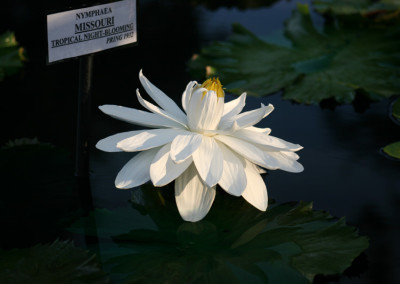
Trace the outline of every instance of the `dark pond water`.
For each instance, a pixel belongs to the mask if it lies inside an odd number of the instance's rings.
[[[86,238],[63,230],[92,208],[104,208],[116,210],[130,206],[131,192],[115,189],[114,180],[119,170],[132,155],[128,153],[106,153],[96,150],[93,145],[100,139],[112,134],[135,129],[131,125],[109,118],[96,108],[104,103],[139,108],[134,90],[139,87],[138,72],[142,68],[149,79],[178,102],[187,82],[193,79],[188,72],[186,62],[206,44],[213,40],[226,38],[231,34],[230,25],[237,21],[258,35],[273,34],[280,30],[296,5],[294,1],[281,1],[253,9],[239,9],[235,7],[216,7],[212,9],[180,1],[143,1],[139,3],[138,25],[139,43],[137,47],[124,48],[99,54],[94,57],[90,167],[90,180],[74,180],[74,161],[78,82],[78,59],[49,66],[45,66],[46,48],[45,12],[80,3],[70,1],[8,1],[0,11],[0,31],[15,30],[17,39],[26,50],[29,59],[21,73],[0,82],[2,131],[0,141],[3,146],[10,140],[25,137],[32,138],[37,137],[40,142],[49,143],[55,147],[49,152],[45,145],[41,149],[30,146],[3,151],[1,155],[2,188],[1,209],[2,230],[1,247],[5,249],[29,247],[38,243],[47,243],[59,238],[73,238],[78,246],[89,247],[96,245],[99,251],[106,250],[109,243],[100,241],[95,237]],[[295,201],[313,201],[314,209],[327,211],[335,217],[346,217],[347,223],[358,228],[360,234],[369,238],[370,246],[353,264],[343,276],[317,277],[314,283],[400,283],[400,226],[400,163],[386,158],[379,153],[380,148],[392,142],[400,140],[399,126],[393,123],[388,114],[391,98],[372,103],[361,100],[352,105],[337,106],[336,108],[301,105],[282,100],[279,93],[265,98],[248,97],[246,108],[253,109],[264,103],[272,103],[276,110],[258,126],[271,128],[273,135],[302,145],[304,149],[299,152],[305,171],[299,174],[271,171],[265,178],[270,198],[279,203]],[[152,222],[132,214],[140,223],[135,229],[151,227]],[[322,18],[313,15],[315,22],[321,22]]]

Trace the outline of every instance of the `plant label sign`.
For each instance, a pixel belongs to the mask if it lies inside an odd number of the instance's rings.
[[[52,14],[47,15],[48,45],[48,63],[50,63],[65,59],[93,53],[129,44],[133,44],[137,42],[136,12],[136,0],[125,0],[107,4],[89,7]]]

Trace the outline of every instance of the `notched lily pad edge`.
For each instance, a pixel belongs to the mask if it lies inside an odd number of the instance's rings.
[[[283,92],[283,98],[294,102],[306,104],[315,104],[328,105],[332,110],[337,105],[352,103],[355,104],[357,100],[364,102],[360,106],[354,105],[355,110],[362,112],[370,103],[390,96],[397,93],[399,85],[393,85],[392,79],[388,78],[388,83],[390,87],[375,86],[370,84],[362,84],[359,79],[353,82],[342,82],[343,88],[342,92],[349,91],[347,95],[343,94],[326,93],[330,96],[310,95],[304,96],[296,95],[295,89],[299,89],[299,83],[303,89],[307,87],[308,81],[317,80],[310,75],[324,66],[319,58],[313,58],[303,61],[294,61],[294,64],[286,66],[285,72],[289,72],[290,68],[296,69],[290,81],[283,83],[282,82],[260,89],[256,82],[248,82],[244,79],[239,79],[236,73],[240,73],[232,71],[235,64],[235,60],[239,59],[233,55],[235,45],[238,48],[244,44],[251,46],[265,45],[263,48],[274,50],[279,47],[283,49],[288,48],[275,43],[271,43],[263,38],[257,36],[239,24],[232,24],[233,34],[227,41],[217,41],[202,49],[198,55],[188,62],[189,69],[194,77],[201,78],[212,76],[219,76],[228,91],[236,94],[240,94],[245,91],[250,95],[261,97],[274,94],[277,92]],[[298,5],[291,17],[286,23],[285,34],[286,35],[288,23],[300,15],[303,18],[305,27],[311,29],[310,34],[317,33],[317,27],[309,22],[309,7],[306,3],[305,5]],[[348,25],[343,24],[342,31],[347,31],[346,27]],[[353,35],[350,28],[350,35],[356,38],[357,34]],[[243,73],[245,78],[251,75]],[[323,51],[323,59],[327,56]],[[375,30],[377,26],[370,26]],[[341,82],[337,82],[338,89]],[[296,68],[297,65],[303,68]],[[291,39],[286,36],[287,40]]]
[[[400,162],[400,141],[399,141],[392,143],[381,148],[379,151],[384,157],[393,161]]]
[[[383,155],[386,158],[395,161],[400,162],[400,141],[397,141],[380,148],[379,153]],[[389,116],[392,121],[396,124],[400,126],[400,96],[397,96],[392,102],[389,107]]]

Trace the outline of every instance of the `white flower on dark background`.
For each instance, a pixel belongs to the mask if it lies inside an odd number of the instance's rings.
[[[240,113],[245,105],[246,93],[226,104],[221,83],[217,78],[209,79],[200,85],[193,81],[188,84],[182,96],[183,112],[173,100],[156,87],[140,72],[139,77],[144,88],[158,106],[143,99],[137,89],[137,96],[140,104],[151,112],[112,105],[99,106],[103,112],[117,119],[152,128],[121,133],[100,140],[96,145],[98,149],[109,152],[139,152],[120,170],[115,182],[117,188],[126,189],[141,185],[150,180],[154,186],[163,186],[175,180],[175,194],[178,210],[184,220],[195,222],[204,218],[210,209],[215,197],[216,184],[232,195],[241,197],[260,210],[265,211],[268,204],[268,198],[266,186],[260,174],[267,170],[281,169],[290,172],[303,172],[303,166],[297,162],[299,156],[294,152],[303,148],[299,145],[290,143],[270,135],[271,129],[253,127],[274,110],[274,106],[261,104],[260,108],[250,111]]]

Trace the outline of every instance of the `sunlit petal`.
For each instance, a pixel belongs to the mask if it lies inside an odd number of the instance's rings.
[[[171,159],[170,154],[171,144],[167,144],[162,147],[155,156],[150,166],[150,176],[151,180],[155,186],[163,186],[169,183],[174,180],[186,170],[190,165],[194,161],[190,158],[186,159],[183,163],[176,163]]]
[[[141,133],[144,130],[140,130],[138,131],[132,131],[120,133],[107,137],[97,142],[96,147],[98,149],[107,152],[119,152],[124,151],[116,146],[121,141]]]
[[[149,127],[169,127],[182,128],[181,124],[175,122],[170,120],[168,120],[161,116],[157,114],[147,112],[135,109],[120,106],[112,105],[104,105],[99,107],[100,110],[106,114],[114,118],[134,124]]]
[[[182,106],[186,113],[187,111],[193,90],[197,83],[196,81],[190,81],[187,85],[187,86],[184,92],[183,91],[182,100]]]
[[[298,173],[303,171],[304,167],[298,162],[294,159],[287,155],[288,152],[284,152],[281,151],[277,152],[269,152],[266,154],[270,156],[274,159],[275,159],[279,169],[289,172]]]
[[[186,116],[183,112],[172,99],[168,97],[165,93],[155,86],[143,75],[142,70],[140,70],[139,77],[141,83],[146,91],[155,102],[162,108],[166,111],[172,114],[174,114],[182,120],[184,120]]]
[[[271,133],[271,129],[269,128],[262,128],[251,126],[250,127],[244,128],[243,129],[255,132],[259,132],[262,133],[267,134],[267,135]]]
[[[176,179],[175,184],[175,197],[178,209],[180,214],[183,219],[187,221],[196,222],[202,219],[206,216],[210,209],[215,197],[215,187],[208,187],[200,177],[196,169],[193,164],[185,171],[185,172]]]
[[[242,95],[235,99],[228,102],[224,104],[224,111],[221,120],[225,120],[229,119],[234,116],[240,113],[245,105],[246,95],[246,93],[243,93]]]
[[[299,155],[293,152],[289,151],[282,151],[280,152],[289,158],[294,160],[298,160],[300,157]]]
[[[188,132],[188,133],[177,135],[172,142],[170,155],[173,161],[177,163],[183,162],[184,161],[189,157],[197,150],[200,145],[202,141],[202,137],[203,137],[201,134]]]
[[[245,174],[243,162],[230,150],[222,143],[218,142],[218,144],[222,152],[223,156],[223,172],[221,178],[218,183],[225,191],[232,195],[236,196],[240,196],[243,192],[246,187],[247,183],[247,179]]]
[[[255,165],[248,161],[245,161],[245,171],[248,182],[246,187],[242,195],[245,200],[251,204],[256,208],[262,211],[266,211],[268,204],[268,195],[266,186]]]
[[[260,108],[250,111],[239,114],[221,122],[219,126],[219,129],[225,129],[231,127],[231,125],[235,122],[237,123],[240,128],[244,128],[252,126],[258,123],[259,122],[266,116],[273,111],[274,107],[270,104],[266,106],[262,104]]]
[[[279,164],[277,163],[276,159],[272,157],[254,145],[250,143],[240,139],[232,137],[222,135],[218,135],[214,138],[222,142],[237,153],[252,162],[268,169],[274,170],[279,168]]]
[[[136,90],[137,96],[137,97],[141,105],[150,111],[154,113],[158,114],[163,117],[169,120],[173,121],[182,125],[182,127],[186,128],[186,126],[187,120],[185,116],[183,120],[182,119],[176,116],[165,111],[151,103],[147,101],[142,98],[138,89]]]
[[[150,180],[150,176],[149,171],[151,163],[159,149],[160,148],[155,148],[150,150],[139,153],[129,160],[127,164],[121,169],[116,178],[115,183],[115,187],[122,189],[127,189],[141,185]]]
[[[214,139],[210,137],[204,136],[202,140],[201,144],[198,149],[194,152],[192,156],[196,167],[201,177],[205,182],[209,186],[213,186],[217,184],[220,179],[222,175],[223,167],[223,156],[220,148],[217,143]]]
[[[264,133],[251,131],[251,130],[244,129],[240,129],[234,133],[234,136],[238,138],[242,139],[248,142],[259,144],[264,146],[268,146],[269,147],[265,149],[276,150],[284,150],[297,151],[303,148],[302,147],[302,146],[288,142],[284,140],[268,135]]]
[[[117,147],[127,152],[141,151],[164,145],[172,141],[177,135],[187,133],[183,130],[171,129],[151,129],[149,130],[143,130],[139,132],[135,135],[121,141],[117,143]]]
[[[257,169],[260,174],[265,174],[268,172],[266,170],[258,166],[256,166]]]
[[[200,131],[210,129],[216,129],[220,121],[223,112],[224,102],[224,98],[218,97],[214,91],[208,91],[204,88],[200,88],[193,92],[192,96],[189,103],[188,118],[188,123],[191,130],[196,131]]]

